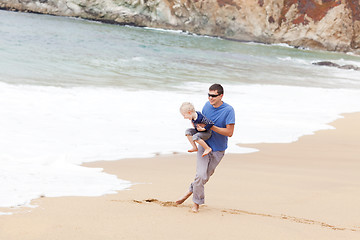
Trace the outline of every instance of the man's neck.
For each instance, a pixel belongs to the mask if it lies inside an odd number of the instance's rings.
[[[217,105],[211,105],[215,108],[216,108],[220,107],[223,103],[223,101],[222,101]]]

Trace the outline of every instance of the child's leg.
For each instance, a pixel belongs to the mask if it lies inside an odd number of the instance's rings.
[[[198,151],[197,145],[196,144],[193,139],[193,135],[197,133],[197,132],[194,128],[190,128],[185,131],[185,134],[193,148],[187,151],[190,152],[194,152]]]
[[[193,141],[193,137],[190,135],[186,135],[189,141],[193,148],[188,150],[188,152],[194,152],[198,151],[198,149],[194,140]]]
[[[211,152],[212,150],[207,144],[204,140],[200,139],[194,141],[196,142],[200,145],[205,149],[204,153],[202,154],[202,158],[203,157]]]

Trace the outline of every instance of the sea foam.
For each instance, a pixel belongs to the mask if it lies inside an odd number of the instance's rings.
[[[149,91],[145,90],[131,91],[119,88],[79,87],[71,88],[19,85],[0,83],[0,130],[2,134],[0,141],[0,196],[0,207],[29,205],[31,200],[43,196],[51,197],[62,196],[97,196],[129,188],[131,183],[104,172],[100,169],[82,167],[81,163],[99,160],[114,160],[126,158],[146,157],[177,152],[185,153],[190,146],[184,134],[184,130],[192,125],[179,114],[179,107],[183,101],[191,101],[199,111],[207,100],[207,84],[195,83],[187,83],[180,87],[178,91]],[[360,94],[358,90],[330,89],[261,85],[224,85],[226,91],[223,100],[234,107],[236,114],[236,123],[234,136],[230,139],[228,152],[237,153],[253,152],[257,150],[237,147],[237,143],[283,143],[296,141],[300,137],[321,129],[333,129],[328,123],[340,117],[341,113],[359,111]]]

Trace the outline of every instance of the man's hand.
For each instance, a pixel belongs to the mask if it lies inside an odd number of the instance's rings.
[[[220,134],[228,137],[232,137],[234,130],[234,124],[228,124],[230,125],[226,125],[226,128],[222,128],[215,126],[214,126],[210,129]]]

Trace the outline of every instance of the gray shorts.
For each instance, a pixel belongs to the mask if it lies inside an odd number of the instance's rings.
[[[188,135],[192,136],[193,140],[196,141],[201,139],[205,141],[209,139],[211,137],[212,131],[213,130],[202,131],[204,132],[198,131],[197,132],[194,128],[190,128],[186,130],[185,133],[186,137]]]

